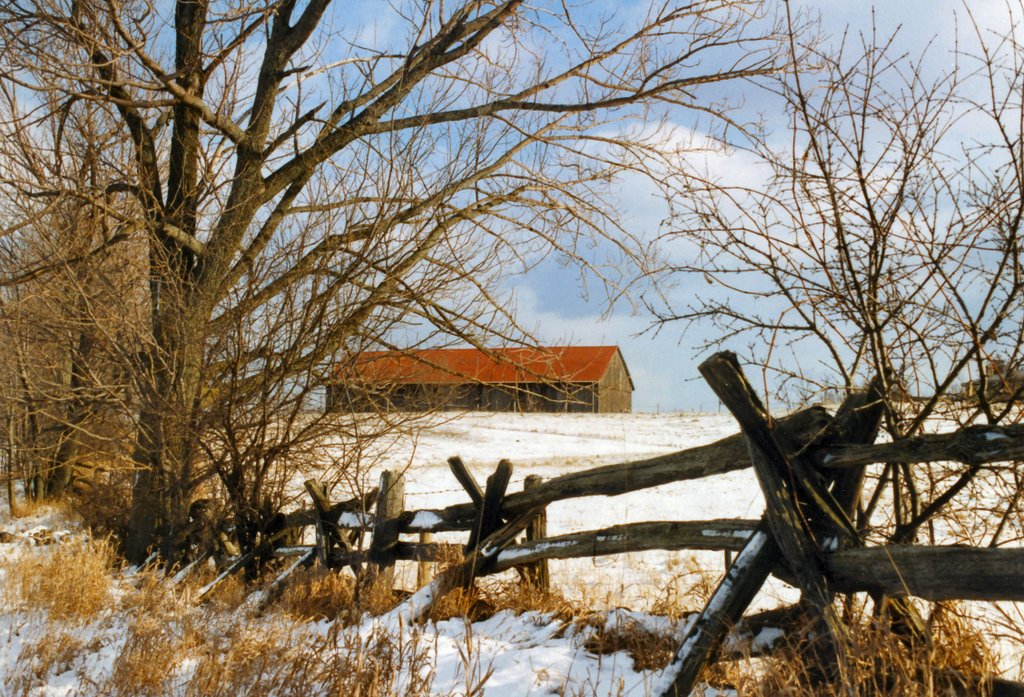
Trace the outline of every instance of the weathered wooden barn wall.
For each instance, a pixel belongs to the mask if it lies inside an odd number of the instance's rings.
[[[362,412],[384,410],[407,411],[448,410],[496,411],[500,412],[591,413],[602,411],[629,412],[630,396],[627,391],[623,400],[621,390],[605,389],[604,406],[597,397],[601,388],[597,385],[541,385],[524,383],[493,385],[478,384],[470,385],[398,385],[371,390],[349,391],[347,398],[337,386],[328,386],[327,405],[330,410],[345,409]]]
[[[598,398],[599,408],[595,410],[604,413],[632,413],[632,383],[626,366],[620,352],[616,351],[607,371],[598,384]]]

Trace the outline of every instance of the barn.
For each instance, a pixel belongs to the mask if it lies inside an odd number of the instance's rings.
[[[337,371],[335,381],[327,387],[327,409],[332,410],[361,411],[416,411],[437,409],[532,412],[631,413],[633,384],[621,352],[617,346],[561,346],[536,348],[455,348],[406,351],[363,352],[348,366]]]
[[[974,397],[980,393],[984,383],[986,398],[991,401],[1004,402],[1017,398],[1024,389],[1024,369],[1018,366],[1011,365],[1008,361],[1001,359],[993,359],[984,366],[985,381],[975,380],[963,383],[962,396],[969,398]]]

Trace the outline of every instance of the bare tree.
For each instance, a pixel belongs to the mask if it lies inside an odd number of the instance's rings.
[[[23,220],[64,197],[98,205],[146,248],[147,323],[134,356],[138,432],[130,557],[139,560],[161,535],[171,560],[201,469],[213,463],[227,487],[260,471],[233,454],[237,417],[263,431],[259,452],[286,459],[292,431],[288,418],[307,386],[345,352],[404,343],[402,331],[421,339],[432,334],[481,344],[487,337],[524,338],[500,296],[501,278],[550,254],[582,261],[613,288],[643,263],[640,239],[620,226],[606,194],[624,170],[652,173],[644,162],[676,158],[665,120],[679,111],[731,123],[728,113],[702,91],[720,82],[764,75],[777,63],[776,45],[759,2],[657,4],[608,16],[562,4],[531,6],[519,0],[373,4],[381,35],[374,35],[327,0],[227,3],[198,0],[166,4],[104,0],[49,0],[8,4],[0,10],[1,67],[10,85],[4,105],[8,132],[26,132],[39,115],[91,105],[110,117],[125,156],[115,177],[73,190],[14,174],[5,181],[6,195],[20,202]],[[14,145],[5,155],[19,162],[37,156]],[[586,251],[594,247],[621,260],[607,265]]]
[[[785,138],[765,138],[752,150],[765,176],[760,184],[735,185],[707,176],[681,200],[676,237],[692,242],[692,253],[675,269],[702,289],[690,304],[660,311],[663,322],[712,323],[717,329],[713,344],[745,342],[748,360],[765,368],[768,382],[805,397],[836,387],[848,391],[877,379],[885,397],[886,429],[896,439],[918,434],[929,419],[946,416],[961,423],[1017,420],[1024,386],[1020,370],[1024,354],[1024,272],[1020,246],[1024,198],[1024,48],[1013,22],[1010,34],[994,38],[973,25],[977,53],[956,55],[956,65],[936,76],[925,59],[911,60],[898,48],[898,37],[845,37],[837,51],[826,51],[792,36],[790,65],[801,65],[780,77],[774,90],[791,122]],[[897,542],[913,539],[954,497],[972,488],[980,468],[933,468],[923,473],[892,465],[881,472],[874,493],[861,502],[860,525],[868,526],[881,496],[891,494],[893,516],[882,529]],[[1017,477],[1003,478],[998,504],[976,512],[984,522],[979,529],[999,539],[1020,495]]]
[[[131,292],[139,269],[127,244],[112,253],[97,256],[93,251],[106,248],[119,233],[106,225],[106,217],[96,203],[73,197],[47,197],[49,201],[0,242],[8,278],[0,303],[0,344],[6,358],[0,393],[10,475],[23,477],[30,497],[63,495],[77,467],[99,465],[107,469],[127,455],[121,445],[131,434],[130,419],[125,419],[126,375],[118,346],[140,328],[139,294]],[[58,141],[61,157],[50,157],[42,148],[18,167],[4,161],[5,175],[17,169],[21,181],[47,187],[60,180],[69,190],[94,186],[108,166],[100,152],[110,148],[114,133],[102,134],[96,111],[87,109],[72,113],[56,110],[50,118],[35,119],[30,128],[14,129],[8,134],[19,147]],[[5,205],[4,214],[18,220],[17,213]]]

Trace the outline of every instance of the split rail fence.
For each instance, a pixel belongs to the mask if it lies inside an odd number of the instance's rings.
[[[954,599],[1024,601],[1024,549],[902,544],[869,547],[853,523],[868,464],[958,462],[973,468],[991,463],[1024,461],[1024,425],[969,427],[949,434],[925,435],[890,443],[874,443],[881,419],[881,402],[871,390],[849,397],[833,415],[821,407],[811,407],[776,420],[769,415],[744,376],[734,355],[723,351],[700,365],[702,375],[739,423],[741,432],[711,444],[643,460],[599,467],[552,478],[527,477],[522,491],[509,492],[513,465],[502,459],[482,487],[458,457],[449,459],[450,470],[467,494],[468,502],[433,510],[405,510],[403,475],[384,471],[378,488],[361,498],[333,504],[319,482],[306,482],[313,506],[288,516],[285,527],[315,526],[315,545],[277,548],[273,553],[297,558],[266,590],[278,590],[295,569],[318,562],[329,568],[349,567],[361,578],[367,575],[391,583],[397,560],[418,561],[418,589],[393,612],[408,622],[420,621],[440,595],[475,578],[512,569],[539,587],[549,584],[548,560],[618,554],[648,550],[715,550],[730,553],[731,563],[714,593],[682,641],[659,689],[663,695],[688,695],[708,663],[717,659],[728,631],[758,623],[742,616],[771,574],[801,590],[799,606],[768,614],[774,619],[785,613],[812,623],[817,655],[826,678],[842,678],[846,629],[833,606],[834,594],[863,592],[890,604],[910,633],[926,631],[908,596],[937,601]],[[546,534],[545,507],[553,502],[584,497],[618,495],[679,481],[696,479],[749,467],[755,470],[767,507],[760,520],[724,519],[704,521],[640,522],[554,536]],[[431,578],[431,563],[446,556],[448,544],[432,541],[434,532],[468,532],[462,563]],[[200,595],[252,561],[255,551],[238,556]],[[997,679],[987,687],[993,695],[1024,695],[1023,686]]]

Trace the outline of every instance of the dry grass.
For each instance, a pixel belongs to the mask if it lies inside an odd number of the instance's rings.
[[[663,669],[671,661],[679,645],[671,633],[654,631],[632,619],[609,626],[604,625],[597,628],[584,643],[584,647],[588,652],[599,655],[604,655],[624,651],[630,656],[635,671]]]
[[[66,513],[65,507],[59,502],[48,500],[35,500],[27,497],[17,496],[14,507],[10,510],[11,518],[24,518],[39,517],[43,515],[59,512]]]
[[[386,575],[369,574],[358,582],[355,594],[355,608],[352,614],[353,619],[365,613],[372,615],[381,615],[393,609],[406,595],[394,588],[392,583]]]
[[[276,608],[284,613],[301,621],[318,620],[338,620],[346,623],[357,620],[355,604],[355,582],[351,577],[317,567],[312,569],[298,571],[293,574],[276,604]]]
[[[518,580],[478,579],[470,589],[456,588],[437,600],[426,617],[431,621],[437,622],[455,618],[464,618],[471,622],[483,621],[502,611],[509,611],[517,615],[527,612],[545,613],[565,622],[588,612],[582,604],[570,601],[557,592],[543,590]]]
[[[117,655],[114,659],[111,673],[97,692],[114,697],[127,697],[133,695],[162,695],[171,693],[172,677],[176,662],[194,653],[206,640],[207,635],[216,631],[216,625],[207,621],[209,616],[196,608],[167,583],[164,575],[155,571],[143,571],[134,578],[134,586],[122,599],[122,608],[131,614]]]
[[[83,652],[87,643],[65,631],[49,632],[37,640],[26,642],[19,653],[17,669],[3,678],[4,693],[13,696],[31,695],[45,688],[50,675],[57,675],[74,669],[74,662]]]
[[[236,574],[223,580],[206,596],[205,601],[213,610],[224,612],[232,612],[238,610],[245,602],[251,590],[246,584],[242,574]]]
[[[253,697],[276,695],[283,697],[329,696],[374,697],[416,697],[429,694],[433,676],[430,669],[429,652],[416,635],[399,644],[391,635],[378,633],[364,639],[354,632],[345,633],[337,622],[324,637],[312,635],[300,624],[262,621],[239,626],[235,630],[203,647],[202,655],[182,694],[198,697],[212,695],[242,694]],[[409,682],[400,684],[399,677],[406,675]]]
[[[28,609],[45,609],[52,619],[62,621],[83,621],[91,619],[110,606],[111,575],[118,561],[114,547],[107,539],[86,539],[73,541],[51,547],[48,554],[22,554],[12,562],[8,570],[7,600]]]
[[[346,631],[346,621],[334,622],[327,634],[320,634],[308,621],[354,611],[351,579],[314,570],[298,575],[282,595],[272,612],[253,616],[234,607],[236,590],[230,584],[221,597],[198,608],[186,600],[194,596],[193,588],[171,588],[160,574],[144,572],[137,577],[134,588],[123,600],[134,614],[108,677],[96,689],[96,693],[116,697],[132,695],[179,695],[193,696],[241,694],[257,697],[276,695],[283,697],[315,696],[394,697],[429,695],[429,653],[415,636],[400,643],[393,637],[381,633],[364,638],[354,631]],[[401,675],[412,675],[412,684],[398,684]],[[206,579],[197,577],[188,583],[203,583]]]
[[[720,579],[720,572],[715,572],[702,565],[694,556],[689,556],[682,562],[683,570],[676,573],[666,581],[659,584],[653,578],[650,586],[659,588],[648,609],[648,613],[666,617],[673,621],[696,612],[700,612],[714,593]]]
[[[455,618],[462,618],[473,622],[485,620],[502,611],[510,611],[517,615],[531,611],[545,613],[567,622],[574,617],[587,612],[585,603],[569,601],[559,592],[542,589],[530,583],[522,581],[522,577],[507,575],[503,577],[488,577],[476,579],[470,588],[455,588],[436,600],[427,616],[428,620],[437,622]],[[464,562],[462,551],[457,545],[444,548],[444,556],[436,562],[434,570],[435,577]]]
[[[175,660],[181,658],[189,647],[183,645],[182,638],[173,625],[169,625],[161,619],[139,614],[130,625],[120,652],[115,659],[110,676],[102,692],[113,697],[129,697],[133,695],[157,696],[169,693],[168,686]]]
[[[704,678],[709,684],[732,688],[742,697],[838,697],[853,694],[864,697],[907,697],[913,695],[985,695],[984,679],[996,673],[997,660],[974,623],[953,608],[945,607],[932,616],[932,642],[917,646],[907,645],[884,624],[865,617],[850,631],[851,642],[848,648],[849,674],[842,684],[822,683],[810,657],[813,653],[804,634],[794,638],[768,658],[718,663],[709,668]],[[601,655],[623,651],[632,659],[634,670],[661,670],[672,660],[678,645],[671,633],[653,631],[632,619],[598,627],[583,644],[588,652]]]
[[[722,679],[735,685],[742,696],[767,697],[782,694],[804,697],[829,697],[854,694],[865,697],[904,697],[910,695],[987,695],[983,679],[997,673],[998,657],[989,649],[976,619],[968,619],[956,605],[938,605],[930,620],[931,640],[922,644],[909,643],[893,632],[888,622],[866,615],[858,618],[850,629],[848,651],[848,674],[841,684],[822,684],[814,665],[808,658],[812,654],[806,634],[793,637],[769,657],[756,661],[743,661],[719,666]]]
[[[231,612],[240,608],[245,602],[253,588],[247,585],[243,573],[239,572],[220,581],[203,599],[203,604],[213,610],[223,612]],[[221,570],[209,563],[197,566],[191,573],[174,588],[174,592],[181,598],[182,602],[193,603],[197,601],[202,588],[212,581],[220,574]]]

